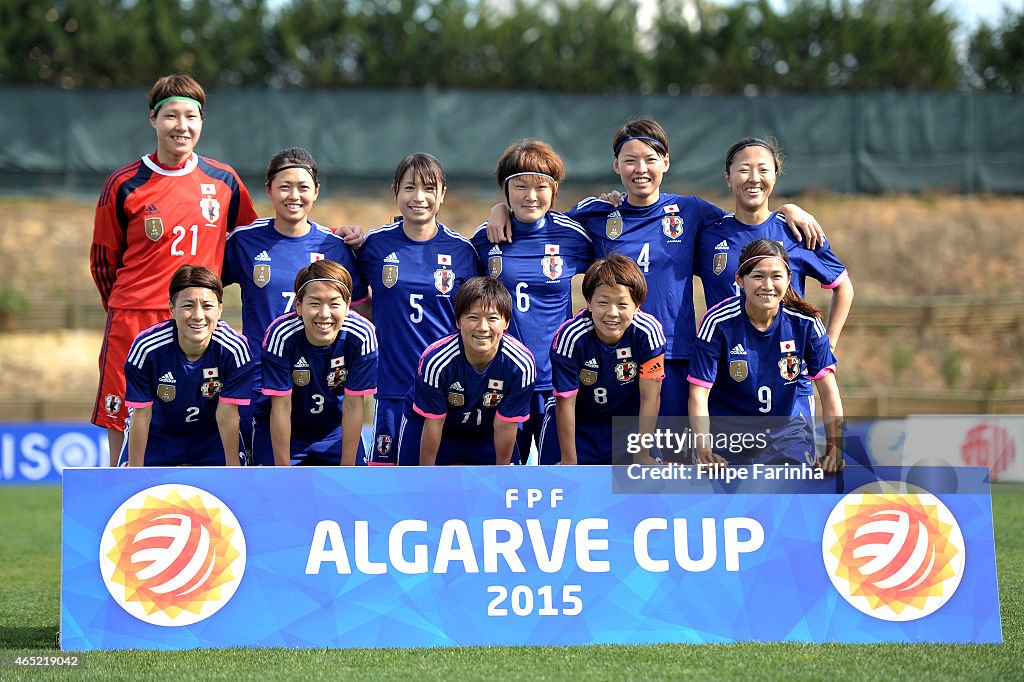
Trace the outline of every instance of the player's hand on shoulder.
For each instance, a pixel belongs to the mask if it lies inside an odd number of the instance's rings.
[[[615,190],[611,190],[611,191],[600,194],[597,198],[602,201],[608,202],[617,207],[622,204],[626,195],[622,192]]]
[[[486,225],[486,232],[489,243],[500,243],[507,242],[511,243],[512,239],[512,230],[511,217],[507,208],[504,204],[495,204],[490,211]]]
[[[361,247],[365,240],[365,233],[362,227],[357,225],[341,225],[334,229],[335,233],[342,237],[345,243],[352,249],[357,249]]]

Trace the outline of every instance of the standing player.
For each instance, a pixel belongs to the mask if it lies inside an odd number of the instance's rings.
[[[227,236],[223,279],[226,284],[239,284],[242,294],[243,332],[253,349],[259,347],[267,329],[274,319],[293,310],[295,294],[293,286],[296,273],[313,262],[324,259],[334,261],[350,272],[356,272],[354,255],[341,236],[309,219],[309,214],[319,194],[318,167],[312,155],[303,148],[289,148],[276,153],[270,161],[266,173],[265,190],[274,207],[275,217],[261,220],[235,230]],[[251,450],[252,430],[252,408],[242,411],[242,434],[247,450]],[[353,295],[357,301],[366,297],[365,288],[357,274],[350,285],[350,302]],[[258,397],[261,384],[261,369],[258,360],[252,386]],[[273,458],[256,464],[273,464]]]
[[[638,416],[640,433],[653,433],[660,408],[661,383],[664,378],[664,333],[659,321],[639,309],[647,295],[647,285],[642,272],[632,260],[619,253],[597,261],[587,270],[582,287],[588,307],[559,327],[550,350],[555,398],[545,417],[540,459],[542,464],[613,464],[612,418],[618,416]],[[643,461],[652,461],[649,455]]]
[[[375,394],[377,386],[377,345],[373,324],[350,309],[352,280],[346,269],[331,260],[319,260],[301,269],[294,280],[295,310],[276,319],[267,331],[262,351],[263,371],[262,395],[256,404],[253,452],[255,464],[287,466],[290,462],[307,465],[353,465],[365,455],[361,437],[364,409],[363,396]]]
[[[620,205],[592,197],[583,200],[567,214],[583,226],[593,239],[597,257],[619,252],[633,259],[644,273],[651,294],[647,311],[663,324],[666,336],[665,367],[661,415],[686,415],[688,389],[686,379],[695,330],[695,314],[692,298],[692,263],[697,232],[718,221],[725,214],[722,210],[700,198],[661,193],[660,186],[670,166],[668,137],[661,125],[650,119],[637,119],[621,127],[613,138],[613,168],[626,190],[626,200]],[[794,213],[802,225],[814,222],[796,206],[786,206],[781,209]],[[488,231],[498,241],[508,240],[501,226],[496,225]]]
[[[833,291],[826,329],[834,352],[854,298],[854,289],[845,267],[832,252],[826,240],[813,250],[805,247],[790,232],[779,214],[770,210],[769,201],[778,177],[783,172],[781,154],[775,141],[746,137],[733,144],[727,152],[725,164],[725,179],[735,198],[735,212],[727,215],[719,222],[703,230],[698,237],[694,274],[701,278],[707,307],[710,308],[725,299],[739,294],[739,286],[735,277],[741,248],[757,238],[768,238],[781,243],[787,251],[792,271],[792,285],[797,295],[804,296],[806,276],[817,280],[822,288]]]
[[[239,420],[238,407],[249,402],[251,393],[252,358],[246,339],[221,320],[223,288],[219,278],[210,270],[202,266],[182,265],[172,276],[169,287],[171,319],[153,326],[139,334],[130,348],[125,366],[127,407],[131,409],[121,463],[129,466],[238,465]]]
[[[394,223],[371,231],[357,255],[359,272],[371,290],[372,313],[378,332],[380,358],[379,387],[376,404],[374,444],[367,463],[377,465],[396,465],[398,433],[405,397],[415,380],[417,360],[429,344],[448,333],[455,325],[453,299],[463,282],[479,273],[479,261],[471,241],[436,221],[445,196],[446,182],[444,168],[434,156],[418,152],[404,158],[395,171],[392,189],[402,217]]]
[[[159,78],[148,93],[149,119],[157,138],[157,150],[109,175],[96,207],[90,266],[107,318],[99,361],[100,381],[91,422],[107,429],[112,465],[123,443],[125,382],[124,365],[129,345],[139,332],[166,317],[164,296],[173,273],[184,263],[198,264],[220,274],[227,231],[258,218],[248,192],[232,167],[193,153],[202,131],[205,101],[204,89],[190,76],[178,74]]]
[[[787,252],[777,241],[761,238],[743,247],[736,276],[741,293],[710,309],[702,320],[690,373],[689,419],[697,442],[697,461],[702,464],[815,462],[830,474],[842,469],[842,405],[835,376],[836,359],[829,346],[829,340],[816,310],[793,290]],[[825,456],[817,459],[811,427],[802,415],[798,378],[803,364],[818,386],[821,397],[826,439]],[[764,418],[783,418],[781,427],[773,420],[770,439],[755,447],[740,448],[740,437],[746,435],[748,444],[764,438]],[[737,446],[728,448],[726,458],[712,448],[711,429],[726,436]]]
[[[515,295],[509,333],[524,343],[534,355],[537,367],[537,379],[531,404],[530,417],[521,427],[518,439],[518,448],[524,464],[535,441],[538,448],[545,407],[552,390],[549,350],[557,326],[572,315],[572,276],[582,272],[593,260],[593,242],[578,223],[551,209],[560,184],[565,178],[564,164],[550,145],[538,140],[522,140],[507,148],[498,162],[496,175],[511,213],[513,241],[509,244],[493,244],[487,239],[485,223],[478,228],[472,240],[490,275],[498,278]]]
[[[399,463],[403,465],[482,464],[510,464],[515,456],[518,424],[528,419],[536,372],[533,356],[521,342],[506,334],[512,315],[512,300],[508,290],[495,277],[475,277],[466,281],[456,294],[455,305],[458,333],[444,337],[428,347],[419,360],[415,385],[406,401],[399,445]]]

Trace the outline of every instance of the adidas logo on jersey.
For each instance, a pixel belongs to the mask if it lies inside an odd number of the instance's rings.
[[[730,354],[735,355],[746,355],[747,353],[742,344],[738,344],[731,349]]]
[[[271,258],[266,250],[260,252],[256,257],[255,255],[254,261],[271,261]]]
[[[461,384],[461,383],[457,381],[450,385],[450,389],[448,390],[455,391],[463,391],[465,390]]]
[[[308,362],[307,361],[304,357],[300,357],[300,359],[296,362],[295,367],[298,368],[308,368],[309,366]]]
[[[502,252],[498,245],[494,245],[490,250],[488,253],[489,256],[502,255]]]
[[[164,375],[160,377],[159,382],[164,383],[175,383],[175,379],[170,371],[167,371]]]
[[[384,263],[390,263],[397,264],[400,262],[395,251],[390,253],[384,259]]]
[[[144,215],[153,215],[159,213],[159,211],[155,204],[151,204],[144,210]]]
[[[586,367],[592,369],[598,369],[599,366],[595,358],[591,358],[583,365]]]
[[[715,247],[715,251],[719,250],[728,251],[729,247],[727,241],[723,239]]]
[[[608,217],[611,218],[621,218],[621,213],[617,210],[616,210],[611,213],[610,213]]]

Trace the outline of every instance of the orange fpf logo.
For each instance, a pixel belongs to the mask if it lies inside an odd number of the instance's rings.
[[[888,621],[911,621],[933,613],[949,600],[960,583],[965,561],[965,548],[962,533],[954,517],[945,505],[932,494],[851,494],[843,498],[831,513],[825,527],[822,549],[825,566],[834,586],[848,602],[863,613]]]
[[[129,498],[111,516],[102,535],[99,560],[104,581],[113,598],[129,613],[147,623],[164,626],[189,625],[208,618],[230,600],[239,585],[245,566],[245,540],[236,518],[223,502],[209,493],[191,486],[169,484],[149,488]]]

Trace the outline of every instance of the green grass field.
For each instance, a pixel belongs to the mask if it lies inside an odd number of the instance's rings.
[[[584,679],[589,680],[652,679],[836,679],[843,680],[952,679],[961,680],[1024,679],[1024,579],[1019,568],[1024,565],[1024,489],[995,486],[993,500],[1004,645],[838,645],[772,644],[544,647],[348,650],[206,650],[182,652],[121,651],[87,653],[81,668],[16,669],[9,666],[13,654],[45,655],[57,653],[53,639],[59,626],[60,489],[56,487],[0,487],[0,680],[57,678],[157,680],[178,679],[397,679]]]

